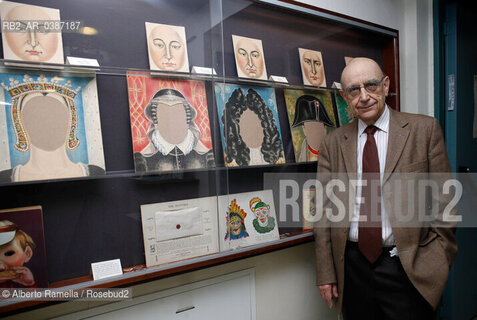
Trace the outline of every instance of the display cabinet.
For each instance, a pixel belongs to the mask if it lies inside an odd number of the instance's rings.
[[[69,57],[96,59],[99,65],[73,65],[79,61],[69,58],[70,64],[3,59],[1,73],[7,83],[12,78],[28,75],[35,81],[41,76],[65,80],[63,87],[53,90],[64,90],[68,79],[94,79],[96,88],[85,97],[87,84],[83,86],[82,98],[90,100],[96,91],[99,123],[81,128],[84,137],[90,137],[88,153],[90,163],[101,163],[104,173],[89,166],[89,175],[70,178],[59,177],[25,181],[1,180],[1,209],[35,206],[42,206],[48,284],[49,288],[120,287],[235,260],[311,241],[313,233],[303,229],[302,221],[292,223],[280,219],[280,195],[276,187],[272,189],[279,236],[274,240],[175,261],[146,268],[141,209],[142,205],[251,192],[264,189],[264,175],[270,173],[315,173],[316,161],[298,161],[292,139],[292,123],[287,112],[287,97],[294,91],[325,96],[330,106],[329,116],[335,128],[343,124],[337,107],[346,108],[332,84],[340,82],[340,74],[345,65],[345,57],[367,56],[379,62],[392,82],[387,102],[393,109],[399,109],[399,82],[398,31],[289,0],[280,1],[218,0],[138,1],[60,1],[50,0],[16,1],[59,10],[61,21],[78,22],[81,28],[63,31],[61,35],[64,61]],[[144,107],[162,88],[179,88],[179,83],[193,83],[200,85],[200,100],[208,117],[210,131],[208,135],[212,164],[195,167],[167,167],[156,170],[142,170],[136,154],[149,144],[147,132],[150,124],[133,118],[133,100]],[[224,106],[231,97],[220,98],[220,88],[242,88],[244,93],[258,92],[267,104],[273,95],[276,112],[275,119],[281,137],[282,153],[275,163],[231,165],[224,155],[223,132],[228,130],[223,121]],[[187,72],[151,69],[145,22],[184,27],[188,66]],[[267,78],[260,79],[238,77],[232,35],[261,40]],[[320,52],[327,85],[319,88],[303,84],[299,47]],[[124,274],[110,279],[93,281],[90,263],[120,258]],[[5,96],[16,84],[5,83],[3,125],[25,124],[26,119],[12,120],[12,110],[16,100]],[[16,313],[27,307],[42,307],[43,301],[16,301],[5,299],[0,302],[1,313]],[[216,215],[224,215],[231,202],[224,206],[215,201]],[[216,74],[188,72],[194,67],[214,69]],[[69,106],[69,126],[82,119],[71,116],[75,109]],[[286,78],[287,83],[269,80],[270,75]],[[104,159],[91,160],[92,155],[101,154],[101,148]],[[224,237],[218,226],[216,237],[221,241]],[[5,169],[14,164],[1,159]],[[19,137],[19,131],[9,133],[9,137]],[[88,102],[80,105],[86,113]],[[187,89],[191,98],[196,89]],[[142,130],[142,135],[137,136],[134,129]],[[2,136],[4,148],[8,141]],[[137,141],[143,144],[135,150]],[[271,96],[264,96],[267,89]]]

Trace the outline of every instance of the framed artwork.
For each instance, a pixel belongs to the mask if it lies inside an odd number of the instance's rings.
[[[310,218],[314,217],[316,214],[316,189],[303,189],[302,208],[303,231],[313,231],[314,224]]]
[[[48,32],[54,25],[48,24],[48,22],[60,21],[60,11],[55,9],[6,1],[1,1],[0,6],[1,20],[3,24],[7,21],[18,21],[13,30],[3,30],[2,37],[4,59],[18,60],[22,61],[56,63],[64,64],[62,37],[61,30],[56,30],[52,32]],[[36,27],[27,23],[34,21],[39,23]],[[17,28],[21,30],[17,32]]]
[[[11,182],[91,176],[105,174],[105,168],[96,82],[96,76],[72,76],[59,73],[0,73],[0,99],[6,106],[0,110],[0,182]]]
[[[254,88],[230,84],[215,84],[215,90],[222,141],[226,166],[233,167],[238,166],[269,165],[285,163],[283,148],[274,89],[259,87]]]
[[[291,128],[292,138],[296,162],[301,162],[316,161],[319,157],[319,148],[326,135],[332,131],[338,126],[335,118],[335,114],[331,94],[329,91],[322,91],[284,90],[284,95],[286,104],[289,123]]]
[[[146,22],[145,21],[150,70],[154,70],[183,72],[189,72],[189,67],[185,29],[183,26],[176,26]]]
[[[204,83],[199,81],[192,81],[165,79],[139,75],[127,75],[132,137],[135,167],[136,172],[153,172],[214,167],[215,163],[212,145],[205,87]]]
[[[267,80],[267,74],[264,53],[261,40],[234,35],[232,35],[235,59],[238,77]]]
[[[279,235],[273,198],[273,194],[271,190],[265,190],[263,191],[258,191],[220,196],[218,198],[219,231],[220,251],[225,251],[280,239]]]
[[[303,80],[304,85],[319,87],[326,87],[326,81],[323,61],[321,52],[307,49],[299,48],[299,54]]]
[[[339,119],[339,126],[342,126],[350,122],[354,119],[354,116],[351,109],[346,102],[339,92],[335,92],[334,95],[335,95],[335,99],[338,117]]]
[[[217,220],[217,196],[168,202],[143,205],[141,205],[141,214],[146,261],[147,267],[173,262],[214,253],[218,252],[219,246],[217,236],[218,229]]]
[[[42,210],[41,206],[36,206],[13,209],[0,210],[0,269],[0,288],[47,288],[48,286],[44,237]]]

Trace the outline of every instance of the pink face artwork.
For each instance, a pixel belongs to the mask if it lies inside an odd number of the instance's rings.
[[[169,71],[180,71],[184,66],[186,55],[186,47],[182,39],[176,31],[169,27],[165,26],[156,26],[151,32],[149,38],[149,50],[153,61],[160,70]]]
[[[6,32],[5,37],[8,44],[13,53],[21,59],[26,61],[41,62],[45,62],[51,59],[58,50],[60,33],[56,32],[50,32],[41,24],[41,21],[48,21],[52,19],[50,17],[45,11],[38,7],[32,6],[19,5],[10,10],[5,17],[5,21],[12,20],[20,20],[20,27],[24,28],[25,32]],[[36,29],[28,29],[26,24],[21,21],[29,21],[27,20],[39,21],[40,23]]]

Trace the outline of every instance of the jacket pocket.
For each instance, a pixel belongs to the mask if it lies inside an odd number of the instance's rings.
[[[399,168],[399,171],[404,173],[407,172],[427,172],[428,170],[428,161],[426,160],[422,160],[424,161],[420,161],[405,165]]]
[[[419,244],[420,248],[421,247],[427,246],[430,243],[434,241],[437,237],[437,233],[430,231],[425,239],[421,240],[421,242]]]

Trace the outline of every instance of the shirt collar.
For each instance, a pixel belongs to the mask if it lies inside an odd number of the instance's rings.
[[[195,142],[194,136],[190,130],[187,131],[187,134],[184,140],[178,144],[172,144],[166,141],[162,136],[158,130],[155,130],[153,134],[153,142],[159,152],[166,156],[176,147],[182,151],[185,156],[190,153],[194,146],[194,140]]]
[[[389,112],[387,104],[386,103],[384,110],[384,111],[378,119],[374,124],[379,130],[387,133],[389,129],[389,118],[390,112]],[[358,119],[358,136],[361,136],[364,132],[368,125],[363,121],[360,119]]]

